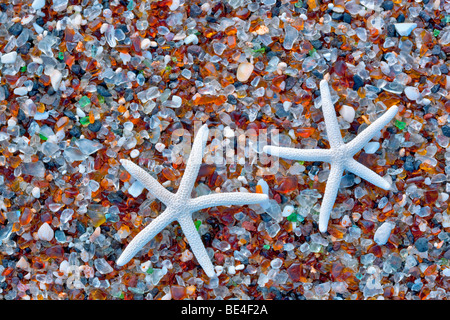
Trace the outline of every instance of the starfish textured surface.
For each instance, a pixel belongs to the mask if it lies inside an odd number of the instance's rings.
[[[322,105],[327,135],[330,145],[330,149],[300,149],[271,146],[265,146],[263,150],[269,154],[292,160],[315,161],[322,161],[330,163],[331,167],[320,210],[319,223],[319,230],[326,233],[331,212],[335,202],[343,172],[347,170],[380,188],[387,190],[390,188],[390,183],[370,169],[353,159],[353,156],[358,152],[379,132],[394,118],[398,111],[398,106],[391,106],[385,113],[359,134],[351,141],[345,144],[342,138],[335,111],[332,101],[327,81],[322,79],[320,86]]]
[[[166,205],[166,209],[137,235],[128,245],[117,261],[117,265],[122,266],[129,262],[138,251],[168,225],[174,221],[178,221],[195,257],[208,276],[212,278],[215,274],[213,266],[192,219],[192,213],[205,208],[216,206],[243,205],[260,203],[268,199],[267,194],[260,194],[241,192],[233,192],[204,195],[196,198],[191,199],[191,193],[195,183],[202,161],[204,147],[205,147],[209,131],[206,123],[199,130],[194,140],[192,149],[186,165],[185,171],[179,186],[177,193],[173,193],[164,188],[160,183],[147,172],[129,160],[120,160],[122,165],[131,175],[145,186],[152,194]]]

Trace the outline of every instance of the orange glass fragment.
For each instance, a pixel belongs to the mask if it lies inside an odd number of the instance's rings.
[[[50,84],[50,77],[44,74],[42,74],[39,78],[39,82],[45,86],[49,86]]]
[[[280,240],[277,240],[273,246],[273,249],[277,251],[280,251],[282,248],[283,250],[284,242]]]
[[[125,182],[129,181],[129,180],[131,177],[131,175],[126,171],[122,171],[119,176],[120,181]]]
[[[10,164],[11,168],[15,168],[13,169],[17,168],[22,162],[22,159],[20,157],[16,156],[11,156],[9,159],[9,166]]]
[[[401,99],[398,95],[384,91],[383,92],[379,94],[375,101],[376,102],[380,101],[384,103],[388,108],[394,105],[398,105],[401,104]]]
[[[182,286],[176,285],[170,287],[171,294],[173,299],[176,300],[183,300],[186,296],[186,288]]]
[[[14,223],[13,224],[12,232],[16,232],[20,230],[21,226],[20,223],[16,222]]]
[[[79,41],[75,49],[77,52],[81,52],[85,50],[83,43],[80,41]]]
[[[56,245],[45,250],[45,254],[50,258],[54,258],[54,259],[58,258],[59,259],[64,258],[64,250],[62,246],[58,245]]]
[[[131,37],[132,43],[132,47],[134,52],[138,54],[141,54],[141,38],[139,37]]]
[[[71,55],[66,52],[65,55],[64,59],[65,63],[69,66],[70,69],[75,61],[75,57]]]
[[[56,122],[55,127],[56,131],[58,131],[64,128],[69,122],[69,118],[65,116],[62,117]]]
[[[66,27],[65,32],[64,31],[65,35],[64,41],[67,42],[73,42],[74,37],[75,35],[75,31],[69,27]]]
[[[285,90],[285,85],[286,85],[285,81],[286,77],[285,75],[281,75],[272,79],[272,82],[270,88],[271,89],[275,92],[279,92],[278,93]]]
[[[19,78],[19,76],[17,75],[4,75],[4,77],[9,84],[14,85],[17,81]],[[42,75],[41,76],[42,78]]]
[[[439,192],[436,190],[425,191],[425,200],[427,205],[433,204],[437,201],[439,196]]]
[[[307,281],[307,277],[309,272],[305,269],[301,263],[295,262],[287,269],[287,272],[292,282],[301,282],[306,283]]]
[[[95,117],[92,110],[89,112],[89,121],[91,124],[95,122]]]
[[[237,43],[236,38],[236,36],[232,35],[228,36],[227,37],[227,43],[230,49],[234,49],[235,48]]]
[[[196,288],[193,284],[192,286],[188,286],[186,289],[186,293],[187,295],[191,295],[195,293],[196,289]]]
[[[373,246],[369,248],[368,253],[373,253],[376,257],[381,258],[382,256],[382,252],[381,247],[377,245],[373,245]]]
[[[237,13],[235,13],[237,17],[242,19],[244,20],[248,18],[248,16],[252,13],[246,8],[240,8],[235,12]]]
[[[305,138],[309,138],[315,131],[315,129],[311,127],[307,127],[303,128],[296,128],[295,131],[295,135],[298,137]]]
[[[318,5],[317,0],[307,0],[308,8],[308,9],[312,10],[316,8]]]
[[[234,26],[230,26],[226,28],[224,32],[225,32],[225,34],[229,36],[236,35],[237,33],[237,28]]]
[[[96,19],[88,23],[89,30],[90,28],[92,31],[96,31],[96,30],[100,29],[100,28],[102,24],[102,20],[100,18],[96,18]]]
[[[107,294],[100,289],[96,289],[92,291],[91,292],[89,295],[89,299],[94,300],[106,300],[107,296]]]
[[[344,236],[346,232],[346,228],[339,225],[333,224],[328,227],[328,231],[331,235],[337,239],[342,239]]]
[[[217,105],[221,105],[226,102],[227,99],[225,95],[220,95],[216,97],[207,95],[203,96],[197,95],[197,98],[193,100],[193,104],[196,106],[201,105],[212,104],[210,103]]]
[[[204,66],[204,67],[200,69],[200,74],[201,72],[202,77],[206,77],[210,76],[217,77],[218,73],[213,63],[209,62],[207,62]]]
[[[298,178],[295,176],[290,176],[282,178],[279,184],[278,188],[275,189],[276,191],[281,193],[286,194],[298,189]]]
[[[256,191],[256,193],[263,193],[263,191],[261,185],[256,185],[256,189],[255,187]]]
[[[178,177],[171,168],[167,167],[166,167],[162,169],[162,175],[168,180],[173,181],[177,180]]]
[[[426,276],[436,275],[437,274],[436,270],[438,265],[434,264],[430,266],[425,269],[424,274]]]

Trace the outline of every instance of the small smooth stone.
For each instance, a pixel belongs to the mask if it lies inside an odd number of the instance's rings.
[[[187,44],[194,43],[192,44],[197,44],[198,42],[198,37],[194,34],[192,34],[188,36],[184,39],[184,43]]]
[[[152,266],[151,261],[147,261],[145,262],[141,264],[140,263],[140,268],[142,272],[146,273],[148,269]]]
[[[67,260],[63,260],[65,261],[62,261],[59,267],[59,271],[62,272],[66,275],[68,274],[70,265],[69,266],[69,262]]]
[[[395,23],[394,26],[397,32],[400,36],[409,36],[413,30],[417,27],[417,24],[415,23]]]
[[[14,51],[3,55],[0,60],[2,64],[11,64],[15,62],[17,58],[17,53],[18,52]]]
[[[186,249],[186,250],[182,252],[181,256],[180,261],[185,262],[186,262],[193,259],[193,255],[190,251]]]
[[[236,272],[237,271],[245,269],[245,265],[244,264],[240,264],[236,266],[235,267]]]
[[[233,266],[229,266],[227,272],[227,273],[232,275],[236,273],[235,267]]]
[[[175,11],[180,5],[180,1],[178,0],[173,0],[171,6],[170,4],[169,8],[171,11]]]
[[[355,117],[355,111],[353,107],[347,105],[343,105],[340,111],[339,110],[341,117],[342,115],[343,119],[350,123],[352,123]]]
[[[43,33],[44,29],[45,28],[43,28],[37,24],[35,23],[33,23],[33,26],[37,34],[39,34]]]
[[[235,134],[233,130],[228,126],[226,126],[223,131],[224,136],[227,138],[231,138],[235,136]]]
[[[386,244],[393,229],[395,225],[391,222],[384,222],[376,231],[374,235],[374,240],[378,245],[382,245]]]
[[[20,88],[15,88],[14,90],[14,94],[20,96],[26,95],[28,93],[28,89],[25,87],[18,87]]]
[[[136,149],[133,149],[130,153],[130,157],[132,158],[136,158],[138,155],[139,157],[140,151]]]
[[[60,84],[62,80],[62,74],[59,70],[55,69],[54,69],[50,75],[52,87],[56,92],[59,88]]]
[[[99,120],[95,120],[94,123],[91,123],[87,126],[90,131],[94,132],[98,132],[102,128],[102,124]]]
[[[71,129],[70,128],[69,134],[74,137],[77,138],[79,138],[81,135],[81,129],[79,127],[75,126]]]
[[[128,193],[135,198],[136,198],[143,192],[144,188],[144,187],[139,181],[135,181],[128,189]]]
[[[112,95],[107,88],[104,87],[100,85],[98,85],[97,88],[97,93],[104,97],[111,97]]]
[[[415,241],[415,245],[416,249],[420,252],[426,252],[428,249],[428,242],[427,238],[423,237],[420,238]]]
[[[283,217],[287,217],[291,215],[294,211],[294,207],[291,205],[286,205],[283,210],[282,215]]]
[[[387,0],[389,1],[384,1],[381,5],[382,8],[387,11],[393,9],[394,5],[393,1]]]
[[[158,143],[155,145],[155,149],[159,152],[162,152],[165,148],[166,146],[162,143]]]
[[[23,30],[23,27],[21,23],[14,23],[8,30],[9,33],[14,36],[19,36]]]
[[[443,135],[447,137],[450,137],[450,125],[446,125],[441,128],[442,130]]]
[[[31,193],[33,197],[37,199],[38,198],[40,197],[40,189],[39,187],[35,187],[33,188]]]
[[[173,104],[170,106],[173,108],[177,108],[181,107],[182,103],[182,98],[178,96],[174,95],[173,97],[172,95],[172,100]]]
[[[342,218],[341,223],[341,225],[345,227],[350,227],[352,224],[352,222],[349,216],[347,215],[346,215]]]
[[[416,87],[411,86],[407,86],[406,88],[405,86],[404,92],[407,98],[410,100],[416,101],[420,96],[420,92],[418,88]]]
[[[192,74],[192,72],[188,69],[183,69],[181,73],[181,75],[187,79],[190,79]]]
[[[45,5],[45,0],[34,0],[31,6],[32,6],[33,9],[38,10],[44,7]]]
[[[20,268],[24,270],[27,270],[30,266],[30,265],[26,259],[22,256],[16,264],[15,268]]]
[[[54,232],[52,228],[50,227],[48,223],[43,223],[45,224],[42,224],[37,233],[39,239],[42,240],[46,241],[50,241],[52,240],[54,236]]]
[[[237,77],[238,81],[242,82],[246,82],[249,78],[252,73],[254,68],[253,64],[252,64],[248,62],[243,62],[238,66],[237,73]]]
[[[222,274],[223,271],[223,267],[221,266],[215,266],[215,271],[217,276],[221,274]]]
[[[141,49],[144,50],[148,49],[150,47],[151,43],[151,41],[147,38],[146,38],[142,40],[141,43]]]
[[[368,154],[373,154],[379,149],[380,145],[380,143],[378,142],[368,142],[364,148],[364,152]]]
[[[99,189],[100,185],[97,181],[93,180],[90,180],[88,184],[89,189],[94,192],[95,192]]]

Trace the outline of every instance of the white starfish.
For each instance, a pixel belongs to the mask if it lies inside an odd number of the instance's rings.
[[[349,171],[375,185],[387,191],[390,187],[390,183],[380,176],[352,158],[358,152],[385,126],[392,120],[398,111],[398,106],[391,106],[385,113],[347,144],[343,142],[334,107],[331,98],[327,81],[323,80],[320,83],[320,87],[322,106],[328,139],[330,144],[330,149],[300,149],[272,146],[265,146],[263,151],[269,154],[293,160],[314,161],[322,161],[330,163],[331,167],[320,211],[319,222],[319,230],[326,233],[330,215],[335,202],[343,172],[345,170]]]
[[[172,193],[166,189],[154,178],[147,172],[129,160],[120,160],[125,169],[157,198],[166,205],[166,209],[137,235],[128,245],[117,261],[117,265],[122,266],[126,264],[138,251],[168,225],[174,221],[178,221],[197,260],[209,277],[213,277],[215,274],[213,266],[192,219],[192,213],[205,208],[217,206],[242,205],[259,203],[268,200],[267,194],[255,194],[243,192],[233,192],[204,195],[196,198],[191,198],[191,193],[199,170],[202,162],[203,151],[208,137],[208,128],[205,123],[199,130],[194,140],[192,149],[186,165],[185,171],[176,194]]]

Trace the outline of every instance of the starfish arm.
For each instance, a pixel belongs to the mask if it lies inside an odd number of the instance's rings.
[[[330,162],[331,160],[332,153],[330,149],[299,149],[283,147],[273,146],[264,146],[263,151],[269,154],[283,158],[292,160],[311,161],[321,161]]]
[[[189,198],[191,192],[196,180],[198,172],[202,163],[203,153],[204,148],[206,144],[209,130],[206,124],[200,128],[195,137],[189,158],[186,164],[185,170],[179,186],[178,193],[181,197],[185,198]]]
[[[243,205],[260,203],[264,201],[268,200],[268,195],[259,193],[237,192],[230,192],[228,193],[223,193],[211,194],[198,197],[190,200],[190,202],[193,211],[201,210],[201,209],[218,206],[239,205]]]
[[[331,96],[328,84],[326,80],[322,80],[320,83],[320,88],[322,107],[322,111],[324,116],[327,134],[328,139],[330,143],[331,148],[337,147],[343,144],[343,141],[339,126],[336,115],[336,112],[333,104],[331,100]]]
[[[324,195],[320,209],[319,224],[319,228],[320,232],[326,232],[328,227],[329,220],[337,195],[344,168],[340,165],[332,164],[331,167],[326,186]]]
[[[131,161],[125,159],[121,159],[120,161],[123,167],[137,180],[157,198],[165,204],[168,205],[172,200],[174,196],[171,192],[166,189],[154,178],[146,171]]]
[[[370,169],[353,159],[352,159],[345,165],[345,169],[360,177],[376,186],[385,190],[391,189],[390,188],[390,183]]]
[[[122,253],[116,262],[118,266],[122,266],[129,262],[142,248],[160,232],[169,224],[175,220],[176,216],[176,212],[168,208],[160,215],[156,218],[147,226],[139,233],[133,239]]]
[[[366,144],[372,139],[374,135],[380,131],[394,118],[398,111],[398,106],[393,106],[386,111],[386,112],[360,133],[351,141],[347,144],[349,152],[352,156],[362,149],[364,146]]]
[[[196,259],[207,275],[207,276],[211,278],[215,276],[214,268],[199,234],[194,224],[190,215],[182,215],[178,220],[185,236]]]

